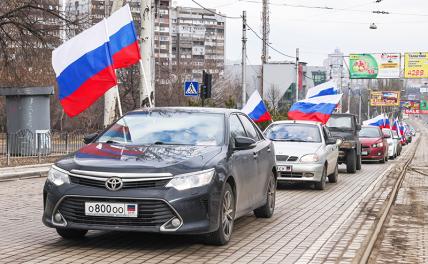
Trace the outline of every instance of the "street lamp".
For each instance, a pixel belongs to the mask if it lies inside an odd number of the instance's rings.
[[[378,28],[377,27],[375,23],[371,23],[369,28],[374,30]]]

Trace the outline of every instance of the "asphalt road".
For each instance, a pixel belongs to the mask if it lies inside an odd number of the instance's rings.
[[[193,237],[139,233],[128,233],[91,231],[83,241],[66,241],[59,237],[54,230],[46,227],[41,223],[42,209],[42,189],[45,179],[39,178],[0,182],[0,263],[172,263],[295,263],[349,263],[358,258],[361,248],[373,225],[376,217],[387,196],[394,175],[408,155],[404,153],[399,159],[385,164],[363,164],[363,169],[356,174],[344,174],[344,167],[340,168],[339,182],[335,184],[328,183],[325,191],[317,191],[304,185],[283,186],[278,189],[275,213],[272,219],[257,219],[251,214],[237,220],[231,242],[227,246],[218,247],[205,245],[199,240]],[[410,149],[411,145],[406,147],[405,152]]]

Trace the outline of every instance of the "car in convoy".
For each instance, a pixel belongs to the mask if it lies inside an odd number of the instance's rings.
[[[274,151],[272,142],[266,139],[258,128],[245,114],[238,110],[202,108],[154,108],[129,112],[100,134],[93,134],[84,138],[87,144],[75,153],[56,162],[49,171],[43,192],[43,202],[44,206],[43,223],[49,227],[56,228],[58,234],[65,238],[81,238],[90,230],[138,231],[171,234],[194,234],[203,235],[209,244],[222,245],[228,243],[231,237],[235,219],[253,211],[256,217],[269,218],[274,213],[276,186],[276,173]]]
[[[341,113],[337,113],[331,115],[331,116],[326,124],[333,137],[341,138],[342,142],[339,148],[339,156],[338,160],[339,164],[345,164],[348,173],[355,173],[356,171],[361,169],[361,145],[358,134],[361,128],[361,124],[358,124],[356,116],[352,114]]]
[[[264,132],[265,136],[271,140],[274,144],[275,153],[278,175],[277,182],[313,182],[316,189],[323,190],[325,187],[326,179],[328,176],[329,182],[338,182],[338,146],[342,141],[332,137],[327,127],[319,122],[305,121],[277,121],[269,125]]]
[[[383,128],[382,130],[383,134],[389,136],[385,139],[387,140],[388,148],[388,157],[391,159],[395,159],[398,155],[398,145],[400,144],[394,137],[392,130],[387,128]]]
[[[381,163],[385,163],[388,159],[388,144],[387,139],[389,135],[383,133],[379,127],[375,126],[362,126],[362,127],[359,133],[359,137],[361,142],[362,148],[362,161],[378,161]]]
[[[396,130],[392,130],[393,138],[397,145],[397,156],[400,156],[401,155],[402,147],[402,141]]]

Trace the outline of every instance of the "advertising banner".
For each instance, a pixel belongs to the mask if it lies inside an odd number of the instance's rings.
[[[428,52],[418,52],[414,53],[405,53],[404,62],[404,78],[428,78]]]
[[[401,53],[377,53],[375,54],[350,54],[349,59],[349,63],[350,79],[371,79],[394,78],[400,78],[400,71]]]
[[[427,102],[423,100],[424,101],[412,100],[404,100],[400,102],[400,107],[405,110],[404,111],[405,114],[428,114],[428,109],[426,104]]]
[[[398,91],[372,91],[370,94],[370,105],[373,106],[399,106],[400,104],[400,92]]]

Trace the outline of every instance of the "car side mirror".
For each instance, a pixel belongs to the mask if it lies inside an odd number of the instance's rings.
[[[359,124],[356,125],[356,130],[359,131],[361,130],[361,125]]]
[[[83,142],[86,144],[89,144],[93,142],[98,135],[98,133],[94,132],[96,133],[92,133],[84,136]]]
[[[338,139],[333,138],[329,138],[326,140],[326,144],[328,145],[332,145],[336,144]]]
[[[235,144],[234,149],[237,150],[243,150],[250,149],[255,147],[256,142],[254,139],[246,137],[238,136],[239,137],[235,137]]]

